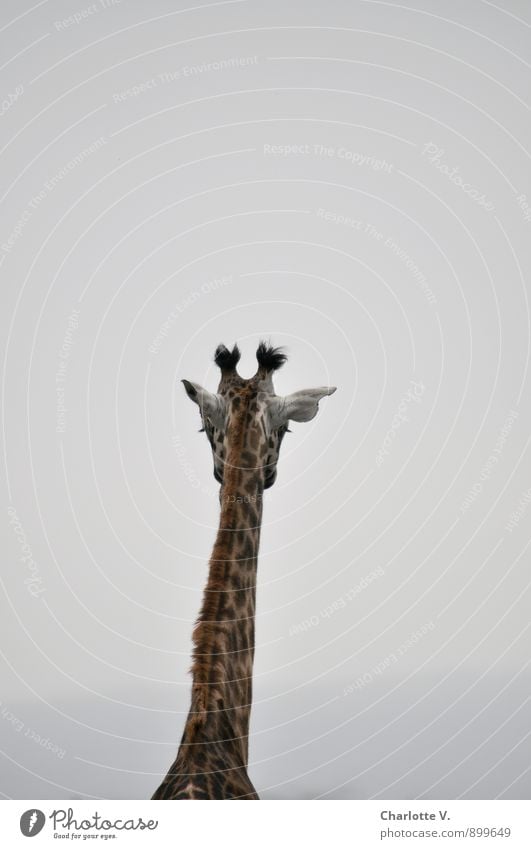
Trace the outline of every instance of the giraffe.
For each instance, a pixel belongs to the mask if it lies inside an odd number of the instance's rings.
[[[256,354],[258,368],[253,378],[245,379],[236,372],[241,353],[236,344],[231,351],[220,344],[213,359],[222,372],[217,393],[211,393],[196,383],[182,380],[187,396],[199,406],[203,430],[212,447],[215,479],[220,483],[220,521],[209,565],[209,572],[200,613],[193,632],[192,691],[190,708],[176,758],[152,799],[259,799],[248,775],[248,740],[252,693],[257,562],[261,525],[263,492],[275,482],[279,450],[290,420],[304,422],[315,418],[320,399],[333,393],[336,387],[305,389],[284,397],[275,395],[272,375],[287,359],[282,349],[260,342]]]

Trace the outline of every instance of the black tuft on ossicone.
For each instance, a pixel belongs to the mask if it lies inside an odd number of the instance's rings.
[[[223,371],[233,371],[240,360],[241,354],[237,344],[235,344],[231,352],[224,344],[219,344],[215,352],[214,359],[217,366]]]
[[[259,366],[269,371],[276,370],[280,368],[287,360],[287,356],[281,347],[274,347],[262,341],[261,341],[256,352],[256,356]]]

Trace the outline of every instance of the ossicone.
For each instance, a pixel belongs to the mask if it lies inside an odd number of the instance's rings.
[[[241,357],[241,354],[237,344],[234,345],[231,352],[225,345],[221,344],[215,349],[214,360],[216,364],[221,370],[223,372],[234,372]]]
[[[274,371],[280,368],[287,360],[287,356],[282,347],[274,347],[261,340],[256,352],[256,356],[259,368],[266,372]]]

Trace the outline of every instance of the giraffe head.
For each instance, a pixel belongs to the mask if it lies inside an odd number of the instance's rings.
[[[256,352],[258,367],[254,377],[243,379],[236,370],[241,354],[236,344],[230,352],[224,345],[219,345],[214,356],[215,363],[222,371],[217,393],[212,393],[197,384],[186,380],[182,381],[189,398],[199,406],[202,422],[202,430],[206,433],[213,452],[214,476],[219,483],[223,484],[226,458],[228,457],[230,440],[237,432],[241,437],[241,450],[238,463],[241,467],[256,470],[263,476],[263,488],[268,488],[275,482],[278,457],[281,443],[289,427],[289,421],[306,422],[314,418],[317,413],[320,399],[335,392],[336,387],[321,387],[300,390],[284,397],[276,395],[273,386],[273,373],[285,363],[286,357],[281,348],[274,348],[261,341]]]

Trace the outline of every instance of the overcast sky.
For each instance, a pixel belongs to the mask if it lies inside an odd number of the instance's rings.
[[[528,247],[531,222],[528,115],[530,6],[522,0],[424,3],[248,0],[201,4],[130,0],[113,3],[7,1],[0,10],[2,147],[0,260],[2,271],[2,593],[1,792],[13,798],[149,798],[173,759],[189,704],[191,631],[198,611],[219,510],[210,449],[180,382],[185,377],[214,390],[219,379],[211,358],[218,342],[242,347],[241,373],[250,377],[259,339],[285,346],[290,359],[275,379],[278,394],[325,383],[338,386],[311,423],[293,425],[282,446],[276,485],[266,493],[259,575],[250,777],[264,798],[529,798],[529,555],[531,506]]]

